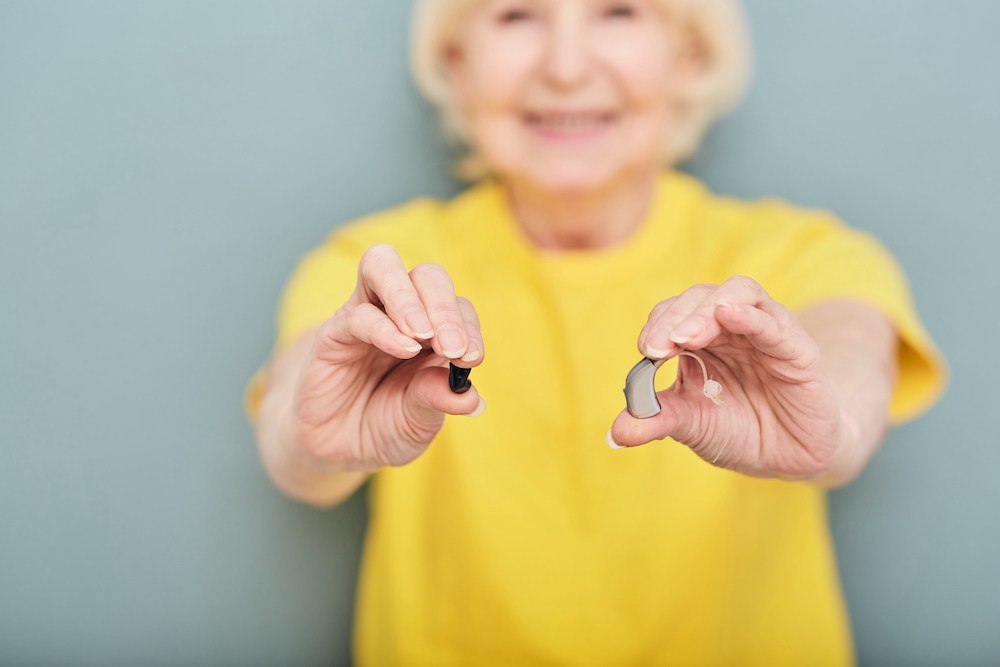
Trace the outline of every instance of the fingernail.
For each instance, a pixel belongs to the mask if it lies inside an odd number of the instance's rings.
[[[398,344],[405,350],[409,352],[421,352],[422,346],[408,336],[397,332],[396,336]]]
[[[693,337],[700,333],[704,327],[704,323],[700,317],[695,316],[687,318],[678,325],[671,334],[670,339],[676,343],[683,343],[688,341]]]
[[[606,435],[606,441],[609,447],[616,450],[625,449],[626,447],[617,443],[614,439],[612,435],[611,429],[609,429]]]
[[[478,417],[483,414],[486,410],[487,406],[485,400],[481,397],[479,397],[479,401],[476,408],[470,413],[464,416],[472,418]]]
[[[437,335],[441,348],[443,354],[450,358],[458,358],[462,356],[465,347],[463,339],[457,328],[449,326],[438,331]]]
[[[434,336],[432,325],[425,315],[421,314],[412,314],[406,317],[407,323],[413,331],[415,336],[422,339],[428,339]]]
[[[655,359],[659,359],[664,357],[669,353],[665,350],[663,350],[647,345],[643,353],[647,358]]]
[[[473,348],[468,350],[466,354],[461,358],[462,361],[467,362],[472,362],[478,360],[481,356],[480,352],[477,348]]]
[[[734,310],[734,306],[730,303],[726,301],[719,301],[717,305],[725,308],[729,310]]]

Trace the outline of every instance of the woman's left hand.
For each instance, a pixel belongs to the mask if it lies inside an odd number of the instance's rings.
[[[608,436],[619,446],[636,446],[669,436],[713,464],[753,476],[808,480],[829,472],[851,426],[846,424],[832,384],[824,373],[818,345],[791,311],[771,298],[757,282],[738,275],[719,285],[698,285],[656,305],[638,339],[640,352],[651,359],[669,359],[685,351],[695,352],[706,364],[709,377],[722,385],[719,406],[703,394],[704,376],[697,360],[681,355],[675,384],[657,394],[663,410],[649,419],[635,419],[624,410],[616,419]]]

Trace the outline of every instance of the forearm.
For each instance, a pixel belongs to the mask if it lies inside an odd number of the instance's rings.
[[[832,301],[813,306],[800,314],[800,321],[820,347],[824,371],[840,406],[841,417],[840,446],[828,471],[812,481],[822,487],[835,488],[847,484],[860,474],[882,442],[889,427],[888,410],[889,402],[896,380],[897,337],[893,327],[883,315],[867,304],[851,301]]]
[[[297,500],[319,507],[335,506],[347,498],[367,479],[368,473],[355,471],[341,471],[332,469],[313,457],[299,446],[295,436],[297,429],[293,406],[298,370],[311,345],[312,336],[307,334],[275,359],[268,371],[268,386],[255,426],[255,432],[262,463],[273,483],[287,495]]]

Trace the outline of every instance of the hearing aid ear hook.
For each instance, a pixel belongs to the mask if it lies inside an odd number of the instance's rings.
[[[654,383],[656,371],[662,366],[665,360],[652,360],[648,358],[644,358],[631,369],[627,376],[624,390],[628,411],[633,417],[641,419],[652,417],[660,412],[661,406],[656,395]],[[708,377],[707,368],[702,359],[692,352],[682,351],[678,356],[688,356],[694,358],[702,368],[704,380],[703,394],[719,407],[724,404],[719,397],[722,391],[722,387],[720,383]]]

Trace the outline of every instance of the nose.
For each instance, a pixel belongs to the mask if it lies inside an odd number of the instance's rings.
[[[570,89],[580,85],[587,79],[591,64],[591,46],[588,41],[585,17],[580,12],[564,11],[557,14],[549,25],[543,69],[544,78],[552,87],[560,89]]]

